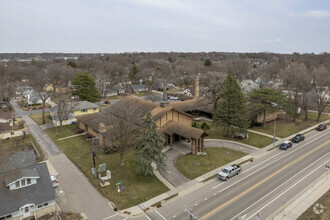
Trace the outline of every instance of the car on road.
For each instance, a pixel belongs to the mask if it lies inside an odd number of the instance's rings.
[[[59,183],[57,179],[54,175],[51,175],[50,178],[54,188],[58,187],[59,185]]]
[[[322,131],[327,129],[327,125],[323,123],[323,124],[318,125],[316,128],[317,131]]]
[[[297,134],[292,140],[293,143],[298,143],[302,141],[304,141],[305,138],[303,134]]]
[[[218,178],[221,180],[227,181],[227,180],[235,175],[238,175],[242,170],[241,166],[234,164],[232,166],[228,166],[221,170],[218,174]]]
[[[284,141],[280,146],[279,148],[282,150],[286,150],[291,147],[292,147],[292,142],[290,141]]]

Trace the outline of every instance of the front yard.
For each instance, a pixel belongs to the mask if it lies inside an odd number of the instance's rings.
[[[44,160],[45,157],[39,145],[35,139],[31,134],[27,134],[24,140],[24,136],[16,137],[4,140],[0,140],[0,155],[7,153],[15,153],[21,151],[25,148],[26,148],[26,143],[28,143],[32,141],[39,153],[41,158],[40,161]]]
[[[39,104],[27,105],[27,101],[25,100],[20,100],[22,101],[17,101],[17,103],[20,107],[21,109],[25,111],[34,110],[42,109],[42,104]],[[47,108],[51,107],[51,105],[47,103],[45,104],[45,108]]]
[[[29,117],[33,119],[38,125],[42,125],[43,124],[42,121],[43,123],[42,117],[42,113],[37,113],[35,114],[31,114]],[[52,118],[51,120],[50,114],[49,112],[45,112],[45,122],[46,124],[51,123],[52,123]]]
[[[227,148],[209,147],[206,150],[207,156],[197,155],[199,156],[193,155],[185,155],[178,158],[175,162],[175,167],[185,176],[190,179],[194,179],[212,170],[229,163],[242,157],[246,155],[245,153],[238,151],[232,150]]]
[[[46,132],[63,152],[81,169],[93,184],[106,198],[115,203],[118,209],[123,209],[131,207],[148,200],[164,192],[168,191],[168,188],[154,176],[150,177],[141,176],[136,174],[134,158],[134,151],[132,150],[126,152],[124,158],[124,166],[120,167],[119,155],[118,153],[110,154],[104,154],[103,150],[97,147],[95,148],[96,152],[96,166],[102,163],[106,163],[107,169],[111,170],[112,178],[110,181],[111,185],[103,188],[99,185],[101,181],[93,177],[91,173],[92,164],[92,146],[90,141],[86,141],[85,136],[78,136],[62,140],[56,140],[56,128],[46,129]],[[63,129],[58,129],[58,139],[76,134],[74,130],[76,126],[70,125],[68,126],[63,126]],[[125,188],[121,192],[119,202],[116,183],[121,181],[121,185]]]
[[[229,137],[226,136],[226,129],[222,127],[217,127],[212,124],[212,122],[208,121],[201,120],[195,124],[200,128],[203,122],[207,123],[210,129],[207,129],[206,132],[210,135],[205,138],[208,139],[221,139],[233,141],[253,146],[258,148],[262,148],[269,145],[269,144],[273,143],[273,139],[268,137],[250,132],[247,132],[249,138],[248,139],[240,140],[233,137],[235,135],[235,131],[232,131]]]
[[[299,220],[325,220],[330,219],[330,190],[325,194],[314,204],[301,215],[298,219]],[[323,213],[319,214],[316,214],[314,210],[314,206],[315,204],[319,204],[323,206]],[[318,211],[319,209],[320,211],[320,207],[316,207]]]
[[[311,112],[308,113],[309,120],[305,120],[302,118],[297,119],[297,122],[295,123],[292,122],[292,119],[288,118],[289,119],[280,119],[276,120],[276,136],[281,138],[285,138],[289,136],[299,132],[312,126],[318,124],[328,119],[328,115],[324,114],[321,115],[321,117],[320,122],[316,122],[317,117],[317,113]],[[253,130],[261,132],[272,135],[274,134],[274,121],[272,121],[266,123],[266,128],[261,127],[263,126],[255,127],[251,128],[251,130]]]

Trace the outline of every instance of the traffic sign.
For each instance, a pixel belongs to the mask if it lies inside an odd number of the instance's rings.
[[[116,185],[118,186],[122,183],[120,182],[116,183]]]

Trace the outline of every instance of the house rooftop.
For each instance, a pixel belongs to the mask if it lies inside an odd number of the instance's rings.
[[[19,152],[8,156],[8,155],[1,156],[0,159],[0,173],[8,172],[9,171],[13,171],[22,168],[34,165],[36,162],[34,152],[33,150],[27,150],[25,151]]]
[[[38,178],[40,177],[36,169],[26,168],[22,168],[11,172],[4,180],[5,180],[5,185],[8,186],[14,182],[15,182],[20,179],[25,178]]]
[[[9,123],[0,123],[0,132],[7,132],[11,130],[10,125]]]
[[[38,174],[40,178],[38,179],[37,183],[32,185],[13,190],[11,190],[5,186],[5,180],[11,176],[12,174],[16,175],[15,171],[11,172],[7,172],[0,175],[0,211],[0,216],[8,215],[19,210],[23,206],[27,204],[33,204],[37,205],[46,202],[50,201],[55,200],[55,191],[51,182],[49,172],[46,163],[40,163],[22,169],[26,170],[30,170],[23,174],[35,175]]]
[[[6,119],[4,120],[12,119],[12,112],[0,112],[0,119]]]

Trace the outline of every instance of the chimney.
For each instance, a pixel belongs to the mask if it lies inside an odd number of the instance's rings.
[[[195,82],[195,98],[198,98],[199,96],[199,78],[200,74],[199,73],[196,77]]]

